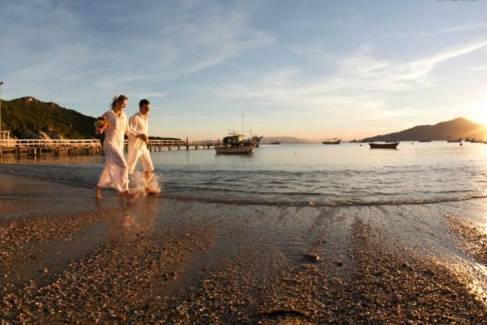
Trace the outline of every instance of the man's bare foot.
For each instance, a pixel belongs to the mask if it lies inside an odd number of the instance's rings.
[[[148,187],[145,188],[146,195],[151,196],[159,196],[160,192],[158,191],[154,191],[152,190]]]
[[[132,199],[136,197],[137,195],[137,193],[136,192],[124,191],[125,192],[120,192],[120,195],[128,199]]]
[[[97,186],[95,189],[96,193],[96,198],[97,200],[101,200],[102,198],[101,191],[101,187]]]

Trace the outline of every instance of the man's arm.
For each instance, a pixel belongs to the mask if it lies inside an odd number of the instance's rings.
[[[138,130],[140,130],[139,124],[140,124],[139,118],[136,114],[129,119],[129,128],[134,136],[141,139],[145,142],[149,141],[148,140],[148,137],[143,133],[138,133]]]

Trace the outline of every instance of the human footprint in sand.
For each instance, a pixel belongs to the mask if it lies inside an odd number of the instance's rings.
[[[139,158],[143,171],[143,180],[140,182],[143,183],[145,192],[150,195],[156,195],[160,193],[160,189],[156,178],[154,174],[154,169],[150,154],[147,145],[149,140],[148,129],[148,114],[151,108],[150,103],[146,98],[139,101],[139,112],[130,117],[129,122],[130,128],[137,134],[143,135],[139,137],[133,135],[129,135],[128,140],[128,163],[129,173],[135,180],[137,177],[134,172]]]
[[[98,119],[97,124],[97,133],[105,133],[105,138],[103,143],[103,147],[105,155],[105,164],[102,172],[99,177],[98,183],[96,187],[96,198],[101,200],[101,189],[105,187],[112,187],[121,195],[132,199],[136,194],[129,191],[128,186],[129,182],[128,177],[128,166],[123,153],[124,145],[124,136],[126,135],[145,140],[145,136],[136,133],[129,127],[124,109],[127,105],[128,99],[125,95],[114,96],[111,106],[111,109],[103,114],[102,118]]]

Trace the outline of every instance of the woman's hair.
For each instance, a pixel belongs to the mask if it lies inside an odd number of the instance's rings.
[[[111,109],[114,109],[117,103],[120,103],[129,99],[124,95],[115,95],[113,98],[111,105]]]

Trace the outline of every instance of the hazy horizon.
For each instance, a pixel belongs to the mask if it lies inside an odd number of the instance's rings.
[[[247,1],[237,2],[187,0],[183,1],[133,3],[129,1],[109,1],[87,5],[72,1],[43,0],[27,1],[6,0],[0,14],[2,33],[0,80],[6,81],[1,91],[3,99],[31,96],[44,101],[52,101],[90,116],[98,116],[106,110],[114,93],[129,96],[128,114],[136,112],[138,99],[147,98],[152,101],[151,135],[202,138],[221,138],[229,130],[241,130],[241,115],[245,114],[245,132],[270,136],[290,136],[317,141],[324,138],[358,139],[402,130],[417,125],[434,124],[461,116],[485,125],[487,118],[484,108],[487,104],[487,24],[484,19],[487,3],[479,1],[359,1],[347,4],[336,2]]]

